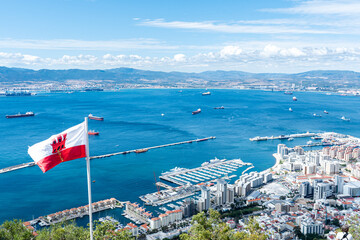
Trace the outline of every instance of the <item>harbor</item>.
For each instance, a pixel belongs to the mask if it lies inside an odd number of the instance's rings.
[[[201,142],[214,139],[217,137],[213,136],[210,136],[212,137],[208,137],[199,139],[185,141],[167,144],[155,146],[144,148],[119,152],[108,154],[90,157],[90,160],[115,156],[118,155],[123,155],[131,153],[144,153],[148,151],[148,150],[160,148],[173,146],[177,145],[186,144],[197,142]],[[0,170],[0,174],[9,172],[21,169],[23,168],[35,166],[35,162],[27,162],[29,163],[24,163],[17,165],[12,166],[1,169]]]

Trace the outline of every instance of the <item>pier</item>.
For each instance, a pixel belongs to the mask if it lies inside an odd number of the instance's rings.
[[[269,136],[262,137],[256,136],[258,137],[251,138],[248,140],[253,141],[260,141],[275,140],[279,140],[293,138],[311,137],[318,135],[317,133],[312,133],[309,132],[305,133],[295,134],[285,135],[275,136],[267,137]]]
[[[144,148],[119,152],[90,157],[90,160],[115,156],[118,155],[123,155],[131,153],[136,153],[138,154],[147,152],[148,150],[160,148],[167,147],[184,144],[196,142],[201,142],[214,139],[217,137],[213,136],[210,136],[212,137],[208,137],[200,139],[191,140],[173,143],[156,146],[155,146]],[[0,169],[0,174],[21,169],[23,168],[35,166],[36,164],[33,162],[27,162],[29,163],[25,163]]]

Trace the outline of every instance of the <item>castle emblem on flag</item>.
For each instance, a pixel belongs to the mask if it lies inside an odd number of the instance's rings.
[[[52,149],[52,153],[58,153],[62,150],[66,148],[65,144],[66,142],[67,133],[63,133],[65,134],[61,134],[57,136],[57,137],[53,139],[51,144],[53,151]]]
[[[29,154],[40,168],[44,172],[45,172],[59,164],[63,162],[69,161],[80,158],[86,157],[86,150],[87,132],[85,126],[85,121],[64,131],[58,134],[56,134],[45,140],[41,142],[35,144],[28,149]]]

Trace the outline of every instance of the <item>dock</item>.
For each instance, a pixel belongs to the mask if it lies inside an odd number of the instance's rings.
[[[308,132],[304,133],[295,134],[285,135],[275,136],[267,137],[269,136],[262,137],[256,136],[258,137],[251,138],[248,140],[253,141],[259,141],[276,140],[280,140],[292,138],[312,137],[318,135],[317,133],[313,133]]]
[[[125,151],[108,154],[101,155],[97,156],[94,156],[90,157],[90,160],[115,156],[118,155],[123,155],[131,153],[138,153],[136,154],[144,153],[152,149],[167,147],[184,144],[196,142],[201,142],[214,139],[216,138],[215,136],[211,136],[209,137],[198,139],[185,141],[167,144],[156,146],[149,147],[132,150]],[[0,174],[9,172],[17,170],[28,167],[31,167],[37,165],[33,162],[29,162],[27,163],[23,163],[21,164],[0,169]]]
[[[167,174],[162,174],[159,178],[165,181],[173,183],[179,185],[185,185],[188,183],[192,184],[196,184],[213,180],[219,178],[219,177],[228,175],[230,173],[237,171],[237,169],[245,165],[249,165],[243,162],[239,159],[228,160],[224,159],[222,160],[216,159],[206,163],[199,167],[191,169],[183,169],[178,171],[166,173]]]

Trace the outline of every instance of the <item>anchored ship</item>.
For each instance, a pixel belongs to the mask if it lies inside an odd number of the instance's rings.
[[[27,117],[33,116],[36,115],[32,112],[27,112],[24,114],[20,114],[20,113],[13,115],[6,115],[6,118],[12,118]]]
[[[99,132],[97,132],[93,130],[89,130],[88,135],[99,135]]]
[[[211,92],[207,91],[209,92],[205,92],[201,94],[204,96],[209,95],[211,95]]]
[[[192,112],[193,115],[198,114],[202,111],[201,110],[200,108],[197,110]]]
[[[342,115],[341,120],[346,121],[350,121],[350,119],[349,118],[345,118],[345,116],[343,116]]]
[[[94,120],[102,121],[105,119],[102,117],[93,116],[91,113],[90,115],[89,113],[88,118]]]

